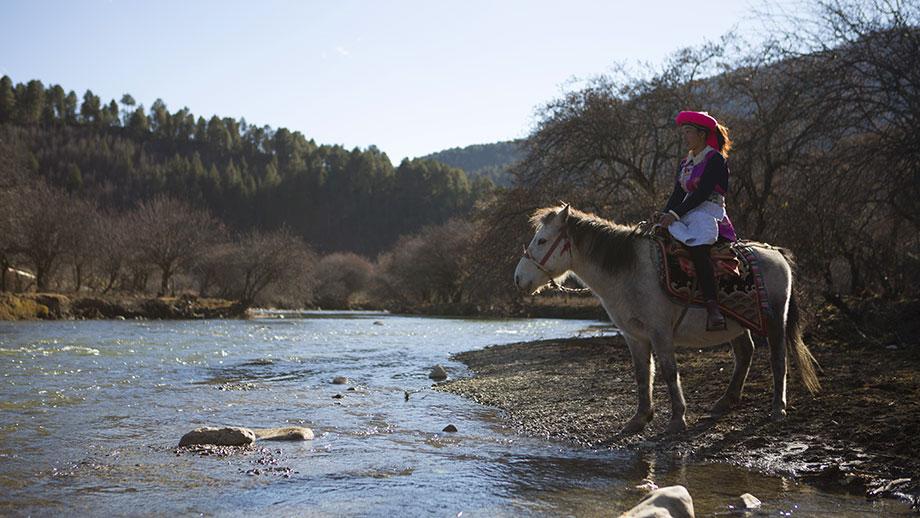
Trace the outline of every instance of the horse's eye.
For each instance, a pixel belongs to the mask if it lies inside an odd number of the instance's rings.
[[[537,244],[540,245],[544,244],[546,243],[546,239],[542,238],[540,239],[539,239]]]

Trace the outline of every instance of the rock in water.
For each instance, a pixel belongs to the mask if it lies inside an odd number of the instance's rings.
[[[179,446],[197,445],[204,444],[223,446],[242,446],[252,444],[256,439],[255,433],[250,429],[239,427],[227,427],[223,428],[209,427],[199,428],[187,433],[180,439]]]
[[[451,433],[458,432],[458,429],[453,424],[449,424],[441,431]]]
[[[739,501],[738,508],[746,510],[752,510],[757,509],[761,507],[762,503],[758,498],[753,495],[749,493],[745,493],[739,497]]]
[[[347,377],[343,376],[337,376],[333,378],[332,383],[333,384],[340,384],[340,385],[344,384],[348,384],[349,381]]]
[[[446,380],[448,377],[447,371],[439,364],[433,367],[428,377],[433,380],[438,381]]]
[[[691,518],[695,516],[691,496],[684,486],[676,485],[657,489],[651,492],[633,508],[622,514],[620,518]]]
[[[263,440],[280,440],[297,441],[314,440],[314,434],[311,429],[304,427],[286,427],[282,428],[252,429],[258,439]]]

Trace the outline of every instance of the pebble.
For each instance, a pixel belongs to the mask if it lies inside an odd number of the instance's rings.
[[[429,375],[429,378],[436,381],[440,381],[448,379],[448,374],[445,368],[439,364],[433,367]]]
[[[332,384],[337,384],[339,385],[348,384],[349,381],[347,377],[343,376],[337,376],[332,379]]]
[[[451,433],[458,432],[458,429],[453,424],[449,424],[441,430],[444,432],[448,432]]]
[[[334,399],[341,399],[345,397],[343,394],[336,394],[331,397]]]

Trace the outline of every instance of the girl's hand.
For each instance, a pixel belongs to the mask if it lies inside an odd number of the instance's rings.
[[[673,223],[677,220],[671,213],[663,213],[659,219],[658,224],[665,228],[667,228]]]

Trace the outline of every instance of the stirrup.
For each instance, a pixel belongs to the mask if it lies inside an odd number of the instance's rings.
[[[727,329],[727,323],[724,316],[719,320],[714,321],[707,316],[706,327],[706,331],[723,331]]]

